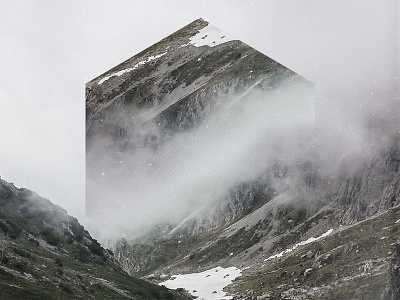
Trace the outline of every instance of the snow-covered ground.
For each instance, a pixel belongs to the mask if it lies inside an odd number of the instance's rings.
[[[242,270],[235,267],[224,268],[220,267],[217,267],[200,273],[185,274],[183,275],[174,275],[168,280],[159,284],[171,289],[183,288],[189,291],[193,296],[197,296],[199,300],[226,300],[234,298],[223,293],[223,288],[230,284],[233,280],[241,275]],[[277,254],[271,256],[265,259],[264,262],[284,255],[294,250],[299,247],[319,240],[329,235],[334,231],[331,229],[316,238],[312,237],[307,240],[302,241],[287,249]]]
[[[327,236],[332,233],[333,229],[329,229],[328,231],[321,235],[317,237],[316,238],[312,237],[305,241],[301,241],[301,242],[296,244],[290,248],[287,249],[277,254],[271,256],[265,259],[264,262],[267,261],[271,260],[278,257],[282,257],[283,255],[293,251],[294,250],[300,246],[302,246],[316,241]]]
[[[157,59],[165,55],[167,52],[154,56],[151,56],[149,57],[145,60],[139,62],[132,67],[130,68],[124,69],[120,71],[108,75],[100,80],[99,79],[98,85],[102,84],[104,82],[114,76],[120,76],[124,74],[125,73],[130,72],[134,70],[140,66],[144,65],[149,62],[153,60]]]
[[[213,47],[236,39],[231,36],[230,36],[218,28],[210,24],[208,24],[208,25],[200,30],[199,29],[199,33],[194,36],[190,38],[190,42],[189,43],[197,47],[205,46],[206,45],[210,47]]]
[[[172,276],[170,280],[161,283],[159,284],[171,289],[183,288],[189,291],[193,296],[197,296],[199,300],[223,300],[232,299],[233,297],[227,295],[223,292],[223,288],[230,284],[233,280],[241,275],[241,270],[234,267],[225,268],[217,267],[200,273],[196,273]]]

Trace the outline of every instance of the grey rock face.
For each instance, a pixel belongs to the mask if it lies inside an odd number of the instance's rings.
[[[230,189],[227,195],[226,195],[217,202],[211,204],[203,209],[191,219],[191,222],[187,222],[174,231],[179,231],[181,235],[196,235],[213,230],[228,223],[239,219],[253,210],[257,207],[261,206],[270,200],[273,197],[272,192],[267,185],[261,185],[259,182],[255,181],[240,184]],[[177,235],[172,232],[168,235],[171,237],[181,237]]]
[[[398,242],[395,247],[395,250],[391,258],[389,268],[388,270],[387,285],[384,292],[382,296],[382,299],[387,300],[395,300],[400,299],[400,242]]]
[[[396,138],[394,139],[391,146],[373,159],[370,163],[366,164],[341,182],[337,198],[334,202],[334,206],[338,207],[341,206],[347,207],[339,219],[339,222],[343,224],[351,224],[369,217],[378,212],[384,211],[398,204],[400,200],[400,193],[399,188],[400,184],[399,161],[400,163],[399,146]]]

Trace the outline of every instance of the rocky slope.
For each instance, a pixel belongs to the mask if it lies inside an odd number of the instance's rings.
[[[104,299],[108,298],[121,299],[189,299],[183,294],[173,292],[127,275],[115,259],[112,252],[101,247],[79,223],[76,219],[68,215],[65,210],[29,190],[16,187],[12,184],[0,179],[0,291],[1,299]]]
[[[353,169],[346,171],[335,179],[329,178],[331,188],[327,187],[324,179],[317,180],[312,188],[305,182],[294,190],[280,193],[255,210],[249,212],[243,217],[219,227],[212,231],[194,236],[187,236],[176,239],[153,239],[124,241],[116,246],[117,259],[125,261],[124,268],[132,273],[163,275],[163,276],[209,269],[218,266],[235,266],[243,270],[243,275],[229,290],[240,299],[378,299],[384,292],[387,280],[386,297],[394,297],[398,288],[397,271],[397,256],[390,257],[392,253],[396,254],[396,243],[400,234],[400,214],[399,197],[397,193],[400,177],[398,166],[399,143],[396,137],[388,146],[373,158]],[[267,259],[301,242],[321,235],[333,228],[333,233],[321,240],[308,245],[299,247],[280,258]]]
[[[390,262],[387,278],[387,283],[386,287],[382,296],[382,299],[386,300],[390,300],[399,299],[400,297],[400,276],[399,272],[400,266],[400,245],[399,241],[395,244],[395,248],[391,257]]]
[[[276,258],[266,261],[257,268],[252,267],[244,272],[244,276],[237,281],[230,289],[236,295],[234,299],[367,299],[380,299],[385,289],[387,278],[389,261],[394,249],[394,245],[400,233],[399,218],[400,207],[396,206],[383,213],[379,213],[363,221],[350,225],[338,227],[329,235],[319,241],[302,246],[280,258]],[[391,275],[392,280],[390,286],[395,289],[399,286]]]
[[[400,184],[399,171],[400,159],[399,136],[393,138],[384,149],[380,156],[373,159],[367,164],[360,167],[349,177],[342,181],[336,198],[333,207],[340,206],[344,208],[341,215],[338,216],[340,224],[351,224],[369,217],[378,212],[386,211],[389,208],[398,205],[400,200],[400,192],[399,188]]]

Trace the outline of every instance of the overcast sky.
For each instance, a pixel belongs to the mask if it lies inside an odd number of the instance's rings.
[[[107,1],[13,1],[2,0],[0,16],[0,174],[4,180],[13,182],[19,187],[27,187],[67,209],[69,213],[79,217],[84,215],[85,199],[85,106],[84,91],[85,83],[196,19],[200,17],[253,47],[314,82],[316,86],[317,115],[332,126],[337,126],[351,134],[350,120],[367,106],[379,106],[384,98],[395,98],[399,86],[400,24],[400,1],[255,1],[248,0],[204,1],[199,0]]]

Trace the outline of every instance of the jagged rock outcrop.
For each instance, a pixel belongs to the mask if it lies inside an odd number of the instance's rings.
[[[387,281],[387,285],[383,294],[382,297],[383,300],[396,300],[400,299],[400,241],[398,241],[395,246],[395,248],[390,260],[390,262],[388,270]]]
[[[400,175],[399,171],[400,155],[400,147],[397,138],[394,138],[388,149],[383,149],[380,154],[369,162],[367,162],[357,170],[342,181],[340,185],[337,197],[333,204],[336,208],[342,207],[342,214],[337,218],[341,224],[351,224],[369,217],[379,212],[385,211],[390,208],[400,203]]]

